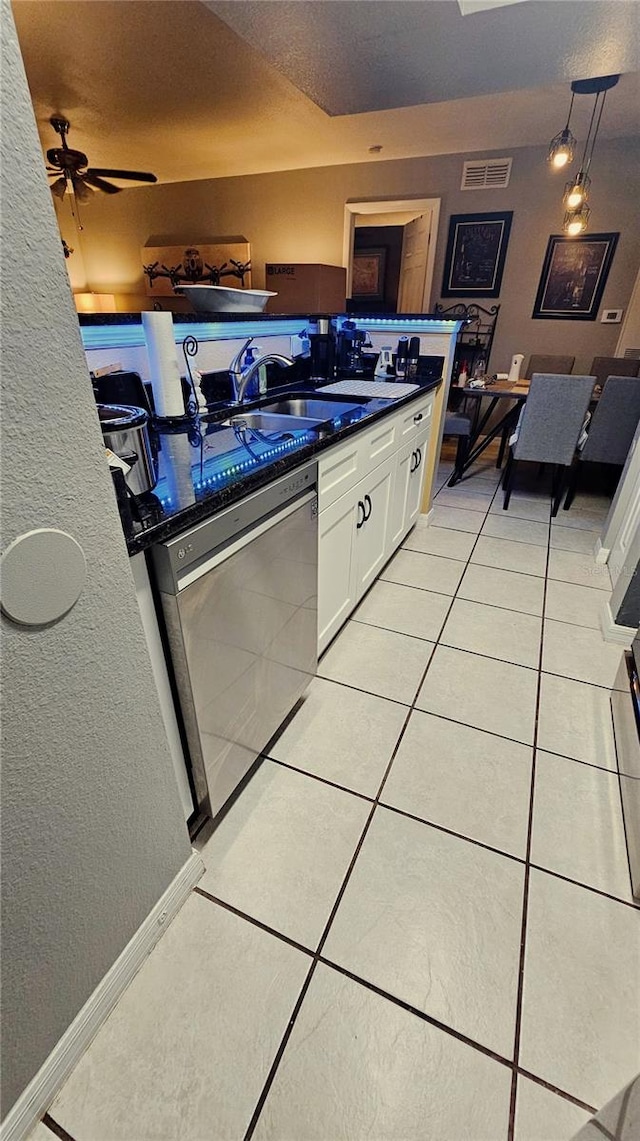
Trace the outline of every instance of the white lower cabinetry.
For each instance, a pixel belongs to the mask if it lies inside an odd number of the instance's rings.
[[[329,450],[319,461],[319,547],[318,614],[319,653],[324,650],[352,612],[417,518],[422,500],[433,396],[417,405],[420,416],[406,410],[358,437],[357,460],[353,440]],[[325,506],[326,500],[335,497],[338,488],[335,476],[338,471],[341,495]],[[384,448],[375,447],[384,437]]]

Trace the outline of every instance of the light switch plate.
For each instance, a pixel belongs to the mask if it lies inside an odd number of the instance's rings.
[[[601,323],[620,323],[623,315],[623,309],[603,309],[601,317]]]

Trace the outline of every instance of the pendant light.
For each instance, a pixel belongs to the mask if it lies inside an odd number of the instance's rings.
[[[607,93],[609,89],[617,84],[619,76],[616,75],[572,82],[572,94],[596,95],[594,102],[580,168],[576,177],[565,184],[563,200],[566,211],[563,223],[563,230],[569,236],[576,236],[586,230],[591,211],[587,203],[591,185],[591,180],[589,174]]]
[[[565,214],[563,225],[563,231],[570,237],[574,237],[585,231],[587,227],[591,211],[586,202],[584,202],[576,208],[568,210]]]
[[[575,94],[572,90],[571,99],[566,126],[551,140],[548,153],[548,162],[556,169],[560,169],[572,162],[577,141],[570,129],[570,122]]]

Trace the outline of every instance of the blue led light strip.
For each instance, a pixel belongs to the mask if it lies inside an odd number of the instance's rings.
[[[179,346],[188,335],[196,336],[199,342],[225,340],[245,340],[249,337],[275,336],[282,335],[291,336],[300,333],[301,329],[310,326],[301,316],[296,318],[276,318],[272,321],[204,322],[174,323],[174,339]],[[139,347],[146,345],[142,324],[123,324],[121,325],[84,325],[80,326],[83,345],[85,350],[114,348]]]

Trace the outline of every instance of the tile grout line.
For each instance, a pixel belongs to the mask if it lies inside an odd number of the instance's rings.
[[[541,629],[538,662],[538,672],[534,724],[528,822],[524,872],[520,950],[516,999],[513,1063],[508,1131],[507,1137],[508,1141],[514,1141],[517,1098],[517,1085],[521,1039],[528,914],[535,789],[536,765],[542,678],[542,668],[545,624],[545,615],[551,535],[551,517],[548,524],[548,534],[543,595]]]
[[[301,991],[256,1105],[244,1137],[244,1141],[250,1141],[268,1097],[280,1063],[283,1056],[305,996],[307,992],[334,919],[345,893],[355,865],[370,828],[386,782],[403,739],[417,700],[432,661],[439,638],[439,634],[418,685],[383,776],[369,814],[317,947],[313,960]],[[454,593],[441,627],[440,634],[447,620],[455,599]],[[471,552],[475,547],[477,536]]]
[[[62,1141],[75,1141],[72,1135],[51,1116],[49,1112],[46,1112],[41,1120],[43,1125],[45,1126]]]

